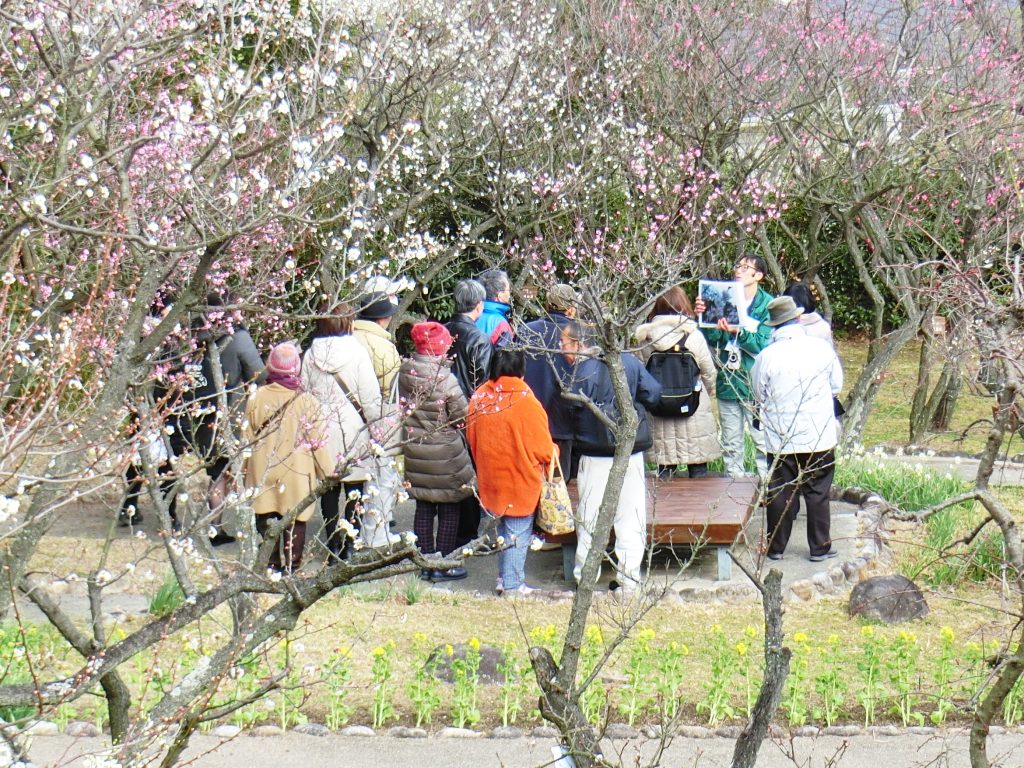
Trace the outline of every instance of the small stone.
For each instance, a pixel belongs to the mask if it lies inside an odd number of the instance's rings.
[[[874,559],[877,554],[877,546],[874,542],[869,540],[858,553],[858,557],[868,560]]]
[[[550,725],[541,725],[534,728],[531,733],[531,736],[535,738],[558,738],[560,734],[556,728]]]
[[[811,725],[805,725],[795,728],[792,734],[796,737],[805,738],[813,738],[819,735],[820,730],[817,726]]]
[[[673,732],[671,728],[667,728],[660,724],[649,724],[642,727],[640,731],[643,736],[649,739],[660,739],[666,735],[672,735]]]
[[[801,579],[791,583],[790,590],[795,597],[805,602],[811,601],[814,597],[815,593],[814,587],[810,581],[806,579]]]
[[[436,735],[441,738],[462,739],[469,739],[482,737],[483,733],[466,728],[446,727]]]
[[[862,727],[855,725],[838,725],[826,727],[823,731],[823,735],[846,737],[859,736],[862,732]]]
[[[777,739],[788,739],[789,735],[789,732],[787,728],[777,723],[770,723],[768,731],[770,737]]]
[[[677,729],[677,736],[685,738],[696,739],[707,739],[713,737],[713,732],[709,729],[703,726],[683,725]]]
[[[734,739],[739,738],[743,731],[742,727],[734,725],[719,726],[715,731],[715,735],[721,738]]]
[[[95,724],[84,721],[70,721],[67,725],[64,731],[65,735],[77,738],[82,738],[95,737],[100,735],[100,730]]]
[[[368,726],[360,725],[353,725],[345,728],[339,732],[341,736],[362,737],[368,737],[376,735],[374,730]]]
[[[57,736],[60,732],[56,723],[46,720],[36,720],[29,723],[23,730],[23,734],[34,736]]]
[[[500,739],[513,739],[522,738],[524,735],[522,730],[513,726],[500,726],[493,729],[490,734],[491,738]]]
[[[1006,733],[1006,727],[999,725],[990,725],[988,729],[988,735],[1002,735]]]
[[[936,728],[931,726],[912,726],[907,729],[908,733],[916,735],[930,736],[936,734]],[[990,735],[992,732],[991,727],[990,729]]]
[[[845,562],[840,566],[846,580],[853,582],[857,581],[859,577],[859,573],[861,569],[866,563],[858,558],[850,561]]]
[[[829,592],[833,587],[833,583],[831,578],[826,572],[818,572],[813,575],[810,581],[817,591],[822,592]]]
[[[316,737],[325,737],[330,734],[330,729],[325,725],[318,723],[307,723],[298,725],[293,728],[294,732],[304,735]]]
[[[426,738],[427,734],[426,730],[418,727],[394,726],[387,731],[387,736],[395,738]]]
[[[284,731],[279,726],[271,725],[259,725],[254,727],[249,731],[249,735],[253,737],[274,737],[283,735]]]
[[[870,735],[877,736],[884,736],[895,737],[901,735],[901,730],[894,725],[878,725],[874,726],[869,726],[867,730]]]
[[[213,736],[224,739],[228,739],[236,737],[240,732],[241,730],[238,726],[230,724],[222,724],[215,727],[211,732]]]
[[[611,723],[606,728],[604,734],[606,738],[615,739],[631,739],[636,738],[640,735],[637,729],[624,723]]]
[[[828,575],[831,580],[834,587],[842,586],[847,580],[846,574],[842,568],[839,567],[829,568]]]

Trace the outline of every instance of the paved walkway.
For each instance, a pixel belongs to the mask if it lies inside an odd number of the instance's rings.
[[[840,554],[837,559],[820,563],[810,563],[802,513],[796,524],[784,561],[771,563],[758,555],[757,545],[761,538],[765,517],[763,509],[755,510],[748,528],[747,537],[748,544],[740,544],[733,550],[737,561],[753,571],[770,566],[782,569],[784,587],[799,581],[808,580],[832,567],[856,558],[862,544],[857,537],[858,529],[857,506],[833,501],[833,537]],[[744,594],[755,597],[751,582],[741,569],[734,564],[730,579],[724,582],[717,579],[717,554],[713,548],[700,549],[694,556],[687,548],[665,549],[656,550],[648,566],[649,577],[655,585],[670,588],[684,597],[699,599],[712,599],[717,596]],[[531,552],[528,556],[526,569],[528,583],[552,594],[567,593],[573,587],[564,579],[562,550]],[[496,557],[484,557],[471,559],[467,566],[469,577],[462,581],[440,583],[432,588],[493,594],[497,571]],[[602,570],[598,588],[606,590],[615,573],[607,567]],[[402,509],[397,520],[400,528],[411,527],[411,511]],[[372,591],[372,585],[361,585],[361,589]]]
[[[948,472],[967,481],[974,481],[977,475],[979,462],[976,458],[963,457],[954,457],[938,455],[933,456],[913,454],[896,455],[884,453],[881,457],[884,461],[914,465],[919,463],[927,470],[941,474]],[[991,482],[992,485],[1006,485],[1015,486],[1024,485],[1024,463],[996,462]]]
[[[518,768],[550,765],[555,740],[546,738],[405,739],[386,737],[313,737],[290,733],[268,739],[240,736],[226,743],[212,736],[195,736],[184,761],[199,768],[309,766],[324,768],[379,768],[383,766],[427,765],[448,768],[456,766],[488,766]],[[762,746],[757,763],[760,768],[792,768],[796,766],[836,766],[840,768],[922,768],[926,766],[968,768],[967,733],[959,731],[927,735],[900,733],[895,736],[837,736],[768,740]],[[735,741],[727,738],[696,739],[677,737],[670,742],[658,765],[721,768],[730,765]],[[35,739],[31,755],[39,766],[59,765],[83,768],[89,764],[84,756],[105,748],[103,739],[79,739],[61,736]],[[1024,766],[1024,735],[1005,734],[990,737],[989,756],[994,766]],[[605,748],[609,757],[620,754],[621,765],[633,765],[638,758],[650,760],[659,742],[643,739],[609,741]]]
[[[833,502],[833,537],[840,557],[823,563],[810,563],[802,520],[798,518],[785,560],[769,564],[783,570],[785,587],[796,585],[804,599],[812,596],[808,591],[828,591],[830,578],[841,591],[844,583],[837,570],[864,567],[859,559],[865,542],[859,537],[860,521],[857,508],[851,504]],[[756,599],[750,580],[735,564],[729,581],[718,581],[716,552],[711,547],[692,555],[685,547],[673,550],[661,549],[653,554],[648,570],[652,584],[669,588],[683,600]],[[563,552],[559,550],[529,553],[527,567],[527,581],[540,588],[546,596],[569,598],[573,586],[563,577]],[[495,557],[479,557],[468,561],[469,576],[466,580],[424,586],[431,589],[493,595],[497,568]],[[970,481],[977,473],[977,459],[919,455],[885,455],[883,461],[919,463],[935,472],[953,472]],[[758,556],[757,547],[764,525],[764,509],[757,509],[752,517],[747,535],[748,545],[740,544],[733,550],[737,560],[751,570],[767,569],[768,563]],[[96,524],[92,514],[71,512],[59,524],[55,534],[99,537],[106,536],[107,524]],[[112,617],[147,612],[148,597],[128,591],[110,593],[107,604]],[[1024,464],[1000,463],[993,479],[995,484],[1024,485]],[[75,615],[86,615],[89,604],[80,583],[61,596],[62,603]],[[411,530],[414,506],[411,502],[401,506],[397,518],[399,530]],[[604,568],[598,587],[605,591],[614,576],[610,568]],[[379,581],[351,587],[358,591],[372,592],[380,589]],[[28,605],[25,609],[26,618],[41,620],[41,615]],[[148,516],[142,528],[152,534],[155,530],[152,518]],[[224,555],[233,554],[234,546],[218,550]],[[414,579],[411,575],[398,579]]]

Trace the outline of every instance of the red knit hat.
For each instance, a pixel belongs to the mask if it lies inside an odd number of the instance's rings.
[[[447,328],[439,323],[430,321],[415,324],[411,330],[411,337],[417,352],[421,354],[436,356],[445,355],[453,343],[453,339]]]
[[[301,367],[301,352],[292,342],[284,342],[272,348],[267,363],[268,372],[284,375],[299,375]]]

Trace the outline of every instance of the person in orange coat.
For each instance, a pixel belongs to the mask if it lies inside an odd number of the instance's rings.
[[[541,494],[543,477],[548,464],[558,456],[549,431],[547,414],[523,378],[526,365],[525,352],[521,349],[498,347],[492,356],[490,379],[478,388],[470,401],[467,422],[467,436],[476,465],[480,500],[486,512],[499,518],[498,535],[503,537],[508,546],[499,553],[498,592],[525,594],[534,590],[525,583],[525,563],[532,532],[534,516]]]

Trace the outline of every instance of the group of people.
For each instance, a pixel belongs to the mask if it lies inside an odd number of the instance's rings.
[[[251,339],[240,329],[206,343],[218,356],[228,392],[250,382],[258,385],[247,401],[240,439],[248,452],[244,470],[259,533],[266,536],[272,523],[303,507],[281,532],[269,566],[289,572],[300,566],[314,499],[319,495],[327,548],[333,557],[346,558],[357,540],[374,547],[396,542],[391,526],[395,501],[407,492],[415,501],[414,533],[423,554],[449,555],[477,537],[482,518],[494,517],[500,542],[497,593],[528,594],[525,566],[544,475],[553,461],[578,486],[576,580],[580,579],[617,445],[619,413],[610,370],[577,316],[580,298],[573,286],[556,284],[545,294],[545,316],[515,328],[510,319],[511,286],[507,273],[494,269],[454,286],[454,316],[445,324],[428,320],[411,326],[412,355],[403,360],[388,327],[399,306],[394,292],[369,292],[355,309],[344,304],[322,308],[311,344],[304,353],[291,341],[274,346],[264,366],[255,366]],[[734,268],[748,304],[741,327],[723,321],[702,329],[695,318],[704,308],[675,286],[655,300],[647,321],[636,330],[638,353],[620,356],[638,424],[614,518],[617,584],[627,592],[639,586],[646,539],[646,463],[657,464],[659,476],[705,477],[710,462],[723,455],[727,474],[744,475],[744,430],[753,436],[760,475],[768,477],[768,557],[778,560],[785,550],[800,493],[806,498],[811,559],[831,556],[827,501],[838,431],[832,409],[843,378],[827,323],[815,312],[812,294],[800,283],[775,300],[761,286],[766,267],[758,256],[744,255]],[[692,403],[683,413],[662,415],[663,384],[644,363],[655,355],[689,355],[699,372]],[[420,577],[433,581],[465,578],[466,570],[424,568]],[[225,475],[226,461],[213,457],[214,481]],[[174,431],[194,431],[195,419]],[[223,365],[236,355],[244,364]],[[717,397],[719,421],[710,406]],[[404,479],[396,458],[404,456]]]

